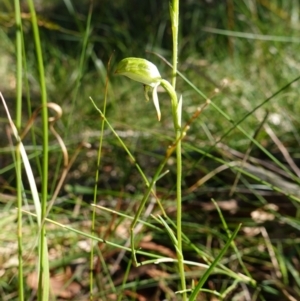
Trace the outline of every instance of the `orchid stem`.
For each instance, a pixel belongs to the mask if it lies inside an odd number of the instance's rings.
[[[180,276],[183,301],[187,301],[186,287],[186,283],[184,269],[184,259],[182,249],[182,193],[181,189],[182,179],[182,162],[181,139],[182,135],[181,128],[181,119],[182,105],[181,98],[179,104],[176,96],[176,98],[176,107],[172,102],[173,112],[173,118],[177,121],[174,125],[176,134],[176,139],[178,142],[176,146],[177,177],[176,184],[176,193],[177,215],[177,219],[176,223],[177,229],[177,249],[178,267]],[[173,0],[170,6],[170,11],[172,27],[173,47],[173,59],[172,86],[174,91],[176,95],[176,76],[177,72],[178,52],[178,37],[179,15],[179,0]]]

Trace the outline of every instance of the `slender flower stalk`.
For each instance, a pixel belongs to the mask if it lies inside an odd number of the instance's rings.
[[[171,5],[170,6],[171,25],[172,29],[173,51],[173,58],[172,60],[173,64],[172,81],[172,85],[175,90],[176,86],[176,77],[177,73],[178,53],[178,37],[179,17],[179,0],[173,0]]]
[[[184,269],[184,260],[182,246],[182,193],[181,189],[182,179],[182,161],[181,138],[182,134],[181,125],[182,99],[181,97],[179,104],[178,102],[177,116],[179,127],[176,132],[176,141],[178,141],[176,148],[177,179],[176,180],[176,193],[177,215],[176,225],[177,227],[177,235],[178,247],[177,252],[179,273],[180,275],[181,285],[183,301],[187,301],[186,287],[186,283]],[[170,6],[171,25],[172,29],[173,47],[173,59],[172,86],[175,92],[176,88],[176,80],[178,57],[178,39],[179,17],[179,0],[172,0],[172,4]]]
[[[187,300],[186,291],[186,286],[184,270],[182,246],[181,211],[182,211],[181,200],[181,177],[182,171],[181,148],[182,129],[181,128],[182,97],[178,100],[175,88],[175,80],[172,85],[166,80],[162,78],[156,66],[146,59],[130,57],[122,60],[117,66],[115,73],[129,77],[129,78],[144,84],[145,88],[145,96],[148,101],[148,90],[152,88],[152,98],[157,114],[159,120],[161,119],[161,115],[157,90],[158,86],[161,85],[169,95],[171,99],[172,114],[176,139],[177,176],[176,184],[177,186],[176,192],[177,198],[176,197],[177,207],[177,240],[176,247],[178,262],[178,267],[180,275],[182,292],[184,301]],[[145,197],[142,202],[132,224],[132,231],[135,226],[135,224],[145,204],[147,197]],[[131,242],[134,259],[135,259],[134,248],[134,241],[132,236],[131,238]]]

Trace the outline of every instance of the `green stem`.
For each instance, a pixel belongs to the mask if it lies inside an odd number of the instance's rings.
[[[171,99],[172,111],[173,120],[175,133],[177,133],[177,130],[180,130],[181,126],[180,127],[180,122],[178,119],[177,113],[178,101],[177,96],[175,90],[171,84],[166,80],[162,79],[160,83],[162,87],[166,90],[169,95]]]
[[[32,25],[37,59],[39,74],[39,78],[41,94],[42,114],[43,149],[42,172],[42,180],[41,203],[41,220],[44,220],[46,218],[48,195],[48,162],[49,158],[48,139],[49,134],[48,129],[48,116],[47,97],[45,76],[41,43],[40,42],[38,23],[34,5],[33,0],[28,0],[31,16]],[[46,231],[44,223],[42,223],[41,227],[39,245],[39,273],[38,296],[38,300],[48,301],[49,297],[49,290],[50,292],[49,283],[49,269],[48,254],[46,236]]]
[[[18,241],[18,286],[19,290],[18,297],[20,301],[24,301],[24,286],[23,275],[22,234],[22,202],[22,175],[21,170],[22,168],[21,155],[19,151],[19,146],[16,149],[16,168],[17,190],[17,195],[18,217],[17,233]],[[15,9],[16,31],[16,47],[17,69],[16,80],[17,78],[16,89],[16,126],[19,131],[21,127],[22,115],[22,27],[20,5],[19,0],[14,0]]]
[[[167,162],[168,158],[166,155],[163,161],[162,161],[157,170],[151,182],[150,183],[147,181],[148,188],[142,199],[132,222],[130,230],[130,241],[133,259],[133,261],[136,266],[140,266],[141,264],[137,261],[135,248],[134,235],[134,230],[142,211],[151,193],[152,192],[157,180],[159,177],[164,167]]]
[[[183,301],[187,301],[186,286],[185,276],[184,269],[184,259],[182,249],[182,193],[181,189],[182,179],[182,163],[181,140],[182,135],[181,130],[181,101],[179,105],[176,94],[176,76],[177,72],[178,52],[178,37],[179,15],[179,0],[173,0],[170,7],[170,11],[172,26],[173,48],[173,64],[172,85],[176,98],[171,96],[172,100],[172,106],[177,145],[176,146],[177,177],[176,182],[176,189],[177,219],[177,240],[178,242],[177,249],[178,267],[180,275],[181,283],[181,288],[183,296]],[[176,106],[175,103],[175,99],[176,101]]]
[[[178,61],[178,35],[179,15],[179,0],[173,0],[171,5],[170,6],[170,11],[172,26],[173,49],[173,57],[172,61],[173,65],[172,80],[172,85],[175,91],[176,85],[177,63]]]
[[[181,288],[183,292],[183,300],[187,300],[186,291],[186,285],[184,267],[184,262],[183,264],[184,259],[182,247],[182,201],[181,197],[182,193],[181,191],[182,175],[182,160],[181,143],[181,139],[182,135],[180,130],[177,130],[176,135],[176,140],[178,141],[176,147],[176,151],[177,173],[177,177],[176,181],[177,189],[176,188],[177,196],[177,227],[178,255],[177,253],[178,261],[178,266],[180,275],[181,283]]]
[[[182,201],[181,197],[182,193],[181,191],[182,175],[182,161],[181,142],[182,138],[181,119],[181,102],[179,102],[177,97],[176,92],[173,87],[169,82],[165,80],[161,80],[161,85],[168,93],[171,99],[172,105],[172,111],[174,126],[176,137],[176,160],[177,167],[176,190],[177,218],[176,222],[177,226],[177,249],[178,267],[180,275],[181,281],[181,289],[183,293],[183,300],[187,300],[186,291],[186,286],[184,270],[184,259],[182,249]]]

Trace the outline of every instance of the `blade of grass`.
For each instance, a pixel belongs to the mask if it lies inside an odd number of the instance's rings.
[[[226,131],[209,149],[206,153],[210,153],[210,151],[214,149],[219,142],[220,142],[227,136],[236,128],[241,132],[257,147],[271,159],[275,164],[281,168],[296,182],[300,184],[300,179],[294,174],[283,164],[265,148],[239,125],[249,117],[253,115],[253,113],[266,104],[278,95],[288,88],[294,83],[300,80],[300,76],[298,76],[292,80],[282,87],[276,91],[269,97],[267,98],[236,122],[225,112],[217,105],[213,101],[210,102],[214,109],[233,125],[233,126]],[[177,70],[177,74],[196,92],[203,98],[206,100],[209,98],[198,88],[185,76]],[[163,60],[168,66],[173,67],[165,58],[160,55],[156,53],[151,52]],[[194,164],[197,166],[204,157]]]
[[[42,144],[43,148],[42,173],[41,177],[42,181],[41,202],[41,216],[43,220],[46,215],[48,196],[48,166],[49,158],[48,141],[49,137],[48,130],[48,118],[47,97],[47,93],[44,67],[42,49],[39,33],[38,22],[34,5],[33,0],[28,0],[29,7],[31,16],[31,20],[33,31],[39,74],[39,79],[41,95],[42,115],[42,124],[43,140]],[[39,249],[39,273],[38,296],[38,300],[43,301],[49,300],[50,284],[48,250],[45,225],[42,223],[40,232]]]
[[[232,243],[232,242],[236,236],[241,226],[241,224],[240,224],[233,233],[228,239],[226,243],[218,255],[212,263],[205,273],[201,278],[196,286],[192,292],[191,296],[189,297],[189,301],[195,301],[204,284],[213,270],[217,265],[225,253]]]
[[[104,211],[111,212],[109,213],[117,215],[121,217],[125,217],[126,219],[133,220],[134,218],[134,217],[112,209],[98,205],[90,204],[94,207],[100,209]],[[143,224],[148,226],[146,227],[152,228],[152,230],[161,231],[161,228],[158,227],[150,223],[139,219],[138,222]]]
[[[280,36],[266,35],[250,33],[240,32],[227,30],[214,28],[204,27],[202,27],[202,30],[207,32],[233,37],[235,37],[247,39],[251,39],[265,41],[270,41],[288,43],[300,43],[300,39],[296,37]]]
[[[91,34],[91,24],[93,8],[93,1],[90,2],[90,3],[88,15],[85,30],[84,32],[81,32],[83,35],[82,47],[79,59],[79,64],[77,70],[78,73],[73,93],[73,98],[70,112],[68,120],[67,129],[66,135],[68,135],[68,131],[71,129],[71,125],[74,120],[73,121],[74,112],[79,90],[84,72],[85,68],[86,59],[89,40],[89,38]],[[78,18],[76,18],[76,14],[70,1],[65,1],[66,4],[70,10],[73,14],[74,18],[77,23],[79,28],[81,29],[80,23],[78,22]]]
[[[125,247],[122,242],[120,244],[112,242],[84,232],[69,226],[63,225],[65,224],[60,223],[46,217],[45,221],[60,227],[68,231],[70,231],[97,242],[104,243],[110,246],[123,250],[130,252],[131,252],[131,248],[129,247]],[[138,250],[137,249],[136,253],[142,255],[152,258],[157,258],[155,259],[163,258],[163,256],[157,255],[149,252]],[[37,215],[31,212],[24,210],[21,211],[24,211],[22,212],[37,218]]]
[[[22,208],[22,193],[23,189],[22,180],[22,168],[21,155],[19,151],[21,149],[16,148],[15,162],[16,174],[17,204],[18,210],[18,221],[17,225],[18,239],[18,287],[18,297],[20,301],[24,301],[23,260],[23,250],[22,243],[23,245],[22,233],[23,229],[22,220],[22,213],[20,209]],[[23,73],[22,66],[22,25],[20,4],[19,0],[14,1],[15,10],[16,32],[16,56],[17,62],[16,85],[16,126],[17,130],[20,130],[22,123],[22,77]]]
[[[300,79],[300,75],[294,79],[278,90],[248,113],[238,121],[235,123],[227,113],[220,109],[220,107],[213,102],[211,104],[215,110],[228,120],[228,121],[234,125],[226,131],[215,143],[208,152],[211,150],[228,135],[232,131],[236,128],[241,132],[257,147],[269,157],[272,161],[286,172],[295,182],[300,183],[299,178],[294,174],[283,164],[273,155],[265,148],[239,125],[250,116],[257,110],[263,106],[276,96],[289,87],[294,83]],[[187,80],[187,83],[191,85],[200,96],[206,96],[188,80],[184,77],[183,79]]]
[[[95,181],[93,196],[93,203],[92,205],[96,206],[97,200],[97,195],[99,177],[101,160],[102,149],[104,132],[105,126],[105,121],[103,118],[101,121],[101,126],[99,138],[99,146],[98,148],[96,168]],[[94,249],[93,247],[91,248],[90,257],[90,300],[93,300],[93,286],[94,280],[93,282],[94,274]],[[108,94],[108,89],[109,79],[108,75],[110,68],[110,64],[112,56],[111,55],[109,62],[108,62],[106,78],[105,85],[104,100],[103,109],[103,113],[104,117],[106,113],[107,98]],[[95,234],[96,211],[96,207],[93,207],[92,211],[92,215],[91,234]],[[91,242],[91,245],[93,246],[93,242]]]
[[[132,266],[132,259],[130,259],[127,266],[126,270],[124,274],[123,280],[121,285],[122,287],[121,294],[119,294],[117,301],[121,301],[124,300],[124,296],[123,292],[125,292],[125,289],[128,278],[129,278],[130,270]]]
[[[37,219],[37,223],[40,229],[42,222],[41,224],[42,218],[42,213],[41,204],[38,191],[36,185],[34,176],[23,144],[19,136],[17,130],[12,120],[4,99],[1,92],[0,91],[0,96],[10,124],[12,131],[18,143],[16,152],[19,152],[21,156],[24,166],[30,187],[31,193],[35,208],[36,213],[35,215]],[[47,260],[43,266],[46,268],[48,267],[48,254],[46,251],[43,257]],[[39,251],[39,256],[41,255],[40,252],[40,248]],[[47,288],[47,285],[45,285],[45,288]]]
[[[76,69],[77,73],[76,81],[75,82],[75,86],[72,92],[72,102],[70,105],[70,111],[68,115],[69,117],[67,123],[65,132],[65,136],[68,138],[69,132],[72,128],[72,124],[74,121],[74,112],[76,107],[76,103],[78,100],[78,94],[82,83],[82,79],[84,75],[85,67],[87,56],[87,51],[90,37],[91,33],[91,25],[93,9],[93,1],[90,1],[90,4],[86,24],[85,29],[81,24],[74,7],[71,1],[65,0],[65,4],[76,23],[80,31],[80,35],[82,36],[82,46],[79,58],[76,60],[79,60],[79,63]],[[57,166],[59,166],[62,159],[61,155],[58,161]],[[53,181],[54,184],[57,180],[56,177],[60,174],[58,172],[56,176]],[[55,186],[53,183],[53,187]]]
[[[103,113],[96,105],[94,101],[90,98],[95,108],[100,114],[101,118],[105,121],[110,129],[118,139],[122,146],[129,156],[131,160],[135,165],[140,174],[145,182],[147,189],[141,201],[134,218],[131,225],[131,243],[133,255],[134,262],[138,267],[139,263],[138,263],[135,255],[134,240],[134,229],[138,219],[151,193],[153,194],[156,199],[161,210],[164,216],[166,216],[164,209],[161,204],[159,200],[156,196],[156,194],[154,190],[154,186],[157,181],[161,176],[162,171],[168,160],[171,155],[174,148],[168,149],[166,154],[156,171],[151,182],[149,181],[142,170],[129,150],[125,144],[116,132],[108,121]],[[176,143],[175,146],[176,148]]]
[[[202,154],[202,155],[212,159],[216,161],[226,165],[233,169],[234,169],[244,175],[245,175],[261,184],[265,185],[273,190],[282,194],[299,203],[300,203],[300,197],[291,193],[286,191],[284,188],[280,188],[278,184],[278,186],[274,184],[261,179],[257,176],[249,172],[244,169],[239,167],[240,162],[238,161],[227,162],[219,158],[214,156],[209,153],[189,144],[184,145],[189,149]],[[247,164],[244,165],[247,166]],[[251,167],[251,165],[248,166]]]
[[[253,279],[250,273],[246,267],[242,259],[239,251],[236,245],[232,239],[232,247],[234,250],[238,260],[245,274],[252,280],[254,280]],[[218,205],[214,199],[212,199],[212,201],[214,204],[216,208],[222,223],[223,227],[225,230],[228,236],[228,239],[230,239],[231,235],[231,233],[224,217]]]
[[[215,270],[219,272],[217,273],[222,273],[230,276],[231,277],[240,281],[245,281],[243,282],[249,283],[253,286],[256,286],[256,281],[249,277],[240,273],[237,273],[228,268],[223,264],[219,262],[217,267],[220,267]],[[211,254],[207,254],[201,249],[200,249],[194,244],[191,241],[184,233],[182,233],[183,241],[184,241],[186,245],[190,246],[200,257],[203,260],[207,263],[207,265],[211,264],[213,262],[214,258]],[[168,222],[176,229],[176,225],[171,219],[167,217]],[[187,264],[191,264],[193,263],[188,263],[185,259],[184,263]],[[199,265],[197,262],[195,265]]]

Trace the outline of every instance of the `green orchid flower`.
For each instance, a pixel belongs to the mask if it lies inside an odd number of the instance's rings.
[[[138,82],[141,82],[144,86],[146,100],[149,100],[148,93],[151,86],[152,90],[152,97],[153,101],[157,114],[158,119],[160,122],[161,115],[158,97],[157,92],[157,88],[163,81],[159,72],[157,68],[154,64],[147,60],[140,58],[130,57],[124,59],[120,61],[114,74],[122,75],[126,76]]]

